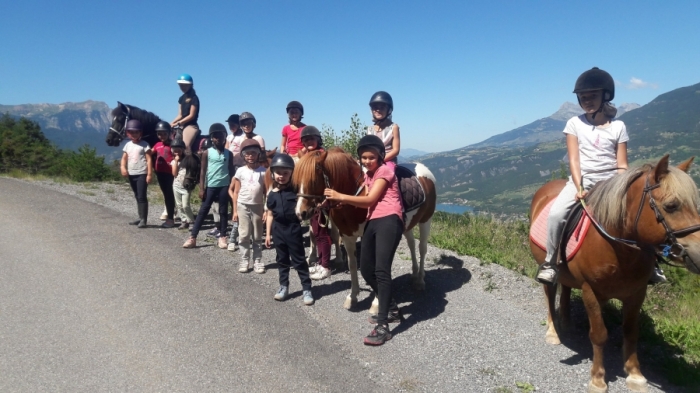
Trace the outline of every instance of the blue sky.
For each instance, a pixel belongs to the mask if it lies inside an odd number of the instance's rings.
[[[468,145],[552,114],[564,101],[576,101],[571,91],[578,74],[595,65],[610,72],[618,83],[615,103],[647,103],[661,93],[700,82],[700,1],[573,2],[549,1],[499,1],[477,2],[453,1],[250,1],[246,2],[182,1],[18,1],[0,0],[3,9],[0,104],[81,102],[89,99],[107,102],[113,108],[118,100],[147,109],[170,121],[176,116],[179,90],[175,82],[181,72],[192,74],[201,103],[200,125],[206,130],[214,122],[223,122],[229,114],[250,111],[258,118],[258,131],[271,147],[279,144],[281,127],[286,123],[285,105],[292,99],[304,103],[306,124],[333,126],[337,130],[348,127],[351,115],[357,112],[365,123],[371,123],[368,100],[377,89],[391,92],[395,103],[394,119],[402,128],[402,146],[428,151],[444,151]]]

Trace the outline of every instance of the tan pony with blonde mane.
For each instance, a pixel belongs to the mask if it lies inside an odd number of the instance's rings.
[[[560,299],[560,316],[565,327],[569,322],[569,307],[571,288],[580,288],[590,323],[589,335],[593,348],[593,360],[588,392],[607,392],[603,362],[603,351],[608,335],[601,313],[602,305],[610,299],[619,299],[623,305],[623,359],[627,385],[632,391],[647,392],[647,382],[640,371],[637,353],[637,343],[639,332],[639,315],[646,293],[648,281],[652,274],[658,253],[667,247],[671,259],[696,274],[700,273],[700,219],[698,215],[698,189],[691,177],[686,173],[693,159],[681,163],[678,168],[670,167],[668,154],[654,166],[648,165],[626,171],[596,185],[586,199],[590,216],[600,224],[600,229],[590,229],[583,240],[580,251],[568,261],[560,265],[558,281],[562,289]],[[535,193],[530,210],[533,223],[548,202],[556,197],[564,186],[565,180],[558,180],[546,184]],[[544,285],[549,307],[546,340],[550,344],[561,344],[554,323],[556,286]],[[531,250],[537,262],[543,264],[545,252],[530,240]]]
[[[367,190],[364,186],[364,176],[360,164],[341,148],[335,147],[323,152],[315,151],[308,153],[297,162],[292,180],[300,188],[296,211],[300,219],[307,219],[317,208],[330,210],[329,215],[333,224],[337,227],[342,237],[348,256],[348,265],[351,277],[351,291],[344,303],[344,308],[349,309],[356,304],[359,291],[359,285],[357,271],[357,260],[355,256],[356,240],[362,235],[368,210],[345,204],[327,206],[330,201],[325,201],[324,188],[330,188],[341,193],[351,195],[367,195]],[[435,178],[428,168],[417,163],[416,172],[419,181],[426,195],[426,200],[420,207],[407,213],[405,219],[404,234],[411,253],[413,271],[412,276],[414,288],[421,290],[425,289],[424,275],[424,265],[431,220],[436,204]],[[415,252],[415,241],[412,229],[417,225],[419,229],[420,237],[419,249],[420,253],[420,264],[418,264]],[[369,312],[376,314],[378,306],[376,297]]]

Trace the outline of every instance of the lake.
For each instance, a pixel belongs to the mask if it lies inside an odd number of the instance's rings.
[[[468,206],[451,204],[437,204],[436,206],[436,210],[448,213],[459,214],[461,214],[465,212],[473,212],[473,208]]]

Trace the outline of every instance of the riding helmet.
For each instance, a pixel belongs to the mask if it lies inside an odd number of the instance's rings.
[[[231,114],[227,120],[227,123],[232,124],[239,124],[239,115],[237,114]]]
[[[274,168],[286,168],[294,170],[295,164],[293,158],[289,155],[285,153],[277,153],[272,159],[270,165],[270,169],[274,171]]]
[[[132,119],[127,122],[125,129],[127,131],[143,131],[141,122],[136,119]]]
[[[171,128],[170,124],[166,121],[161,121],[159,122],[158,122],[155,129],[156,133],[161,132],[166,132],[170,133],[171,132]]]
[[[315,136],[318,142],[318,147],[321,147],[323,140],[321,135],[317,127],[309,125],[310,126],[305,126],[302,130],[300,137],[301,141],[302,140],[306,137],[313,136]]]
[[[177,81],[178,84],[193,84],[193,78],[188,74],[185,73],[180,75]]]
[[[254,124],[256,124],[256,120],[253,114],[249,112],[242,112],[239,117],[239,121],[241,124],[244,120],[251,119],[252,119]]]
[[[358,156],[361,156],[361,152],[369,148],[377,151],[381,159],[383,160],[385,156],[385,147],[383,142],[378,136],[374,135],[365,135],[359,140],[357,147],[357,152]]]
[[[253,139],[245,139],[241,144],[240,146],[241,150],[241,154],[242,158],[246,149],[250,149],[257,148],[258,152],[262,152],[262,151],[261,147],[257,140]]]
[[[290,101],[287,105],[286,110],[287,114],[291,108],[295,108],[299,109],[302,115],[304,114],[304,109],[302,104],[298,101]]]
[[[209,133],[210,136],[217,133],[221,133],[225,136],[227,132],[226,128],[223,124],[219,123],[215,123],[210,126]]]
[[[613,100],[615,95],[615,85],[612,76],[607,72],[596,67],[586,71],[579,76],[576,82],[574,92],[576,94],[590,91],[603,90],[603,102],[608,102]]]
[[[393,110],[393,100],[390,94],[384,91],[379,91],[375,93],[374,93],[371,98],[369,103],[370,107],[373,103],[383,103],[387,105],[389,109],[390,114]]]
[[[186,147],[186,145],[182,139],[175,139],[175,140],[171,142],[170,147],[173,148],[180,148],[185,149]]]

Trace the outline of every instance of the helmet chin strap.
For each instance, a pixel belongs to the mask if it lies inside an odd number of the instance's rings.
[[[379,125],[385,121],[391,121],[392,117],[391,116],[391,112],[390,112],[382,119],[377,119],[374,117],[373,116],[373,121],[375,125]]]

